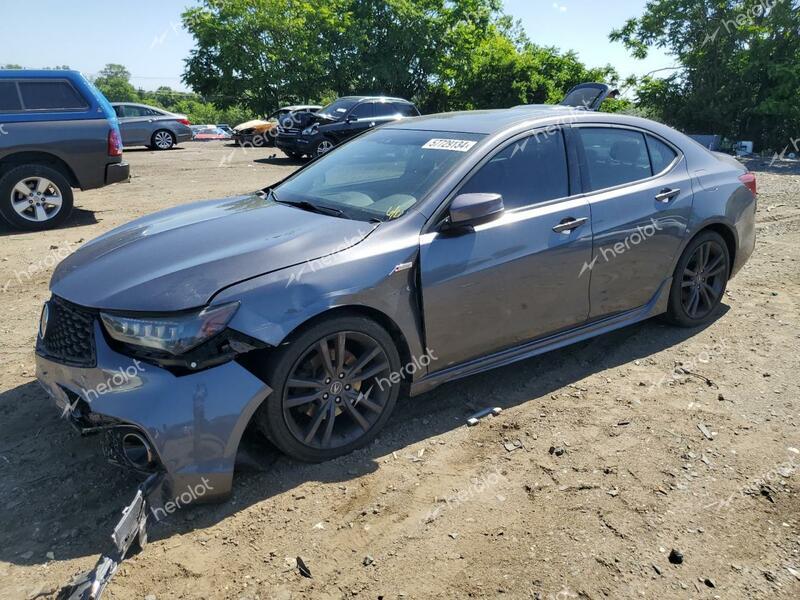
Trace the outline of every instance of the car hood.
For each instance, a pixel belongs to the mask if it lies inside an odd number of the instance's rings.
[[[269,122],[264,120],[257,119],[253,120],[237,125],[233,129],[238,132],[255,127],[269,124]]]
[[[274,202],[256,194],[193,204],[166,210],[137,220],[116,229],[84,245],[58,265],[51,280],[51,289],[54,294],[79,305],[112,310],[164,312],[193,308],[207,304],[216,292],[240,281],[339,252],[360,242],[379,225],[313,213]]]

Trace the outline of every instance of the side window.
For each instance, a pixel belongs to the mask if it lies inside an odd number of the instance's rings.
[[[124,108],[125,107],[116,105],[112,107],[117,117],[120,118],[125,116],[124,112]]]
[[[398,111],[395,104],[388,102],[382,102],[374,104],[375,110],[375,117],[383,117],[396,116],[398,113]]]
[[[664,171],[677,157],[677,153],[670,147],[653,136],[647,135],[646,137],[648,149],[650,154],[650,158],[654,174],[658,174]]]
[[[458,193],[497,193],[502,195],[505,207],[509,210],[568,196],[568,168],[564,140],[561,131],[554,132],[541,132],[511,144],[497,154],[474,175],[470,179]]]
[[[396,103],[395,106],[396,112],[405,117],[412,117],[419,116],[418,112],[414,105],[401,103]]]
[[[25,110],[70,109],[86,108],[88,104],[69,83],[62,81],[20,81],[19,86]]]
[[[579,128],[578,130],[584,147],[591,191],[603,189],[648,178],[652,173],[644,135],[638,132],[624,129],[598,128]]]
[[[354,108],[351,112],[349,116],[359,119],[366,119],[374,117],[374,103],[370,102],[366,102],[359,105]]]
[[[0,111],[16,111],[21,110],[21,105],[19,95],[17,89],[16,82],[12,81],[0,81]]]

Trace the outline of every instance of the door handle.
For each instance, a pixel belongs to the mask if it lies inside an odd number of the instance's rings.
[[[666,203],[670,202],[671,200],[679,194],[681,190],[677,188],[673,189],[668,188],[664,188],[655,196],[655,200],[659,202]]]
[[[552,228],[554,232],[561,233],[570,234],[573,230],[582,226],[588,219],[587,217],[576,219],[571,217],[567,217],[558,224]]]
[[[370,128],[371,127],[373,127],[377,124],[374,122],[375,121],[369,123]]]

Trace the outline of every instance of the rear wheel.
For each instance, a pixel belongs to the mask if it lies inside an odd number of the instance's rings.
[[[57,227],[66,221],[73,209],[73,193],[69,182],[61,172],[49,166],[30,164],[15,167],[0,178],[0,214],[13,227],[26,230],[43,230]]]
[[[151,147],[157,150],[167,150],[173,147],[176,143],[175,136],[169,130],[159,130],[154,132],[151,138]]]
[[[390,335],[373,321],[362,317],[339,317],[318,324],[305,331],[291,343],[278,349],[268,362],[265,375],[273,391],[260,408],[256,418],[257,427],[282,451],[298,460],[318,462],[341,456],[367,444],[378,434],[390,416],[399,394],[400,384],[390,382],[389,375],[400,370],[400,357]]]
[[[700,234],[690,242],[681,257],[674,273],[667,314],[667,319],[674,324],[685,327],[695,327],[706,323],[711,320],[721,301],[726,288],[730,270],[730,255],[724,239],[716,232],[707,231]]]

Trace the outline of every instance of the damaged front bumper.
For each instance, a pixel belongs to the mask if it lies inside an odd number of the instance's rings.
[[[205,502],[222,500],[230,493],[236,455],[241,437],[254,412],[271,391],[270,387],[234,360],[202,371],[179,376],[155,365],[142,362],[116,352],[106,343],[100,324],[95,321],[96,367],[86,368],[67,365],[36,353],[37,379],[55,402],[63,416],[85,434],[106,432],[108,457],[113,461],[144,472],[164,472],[164,496],[177,497],[186,491],[192,493],[195,500]],[[199,485],[204,491],[198,496]]]

